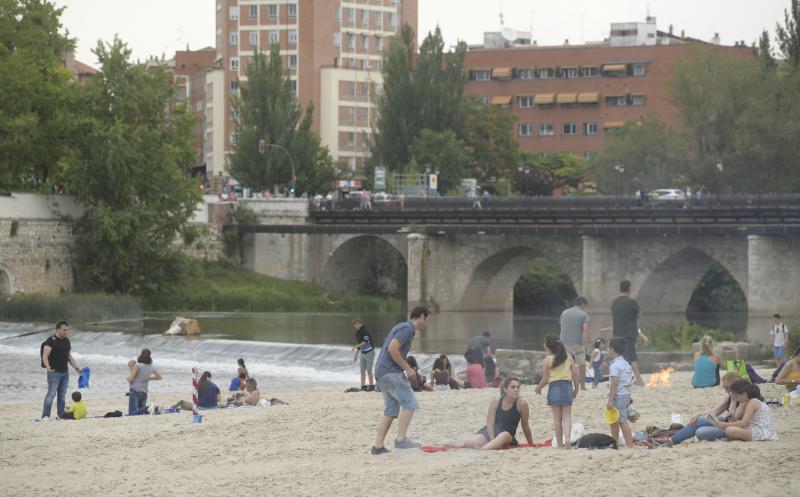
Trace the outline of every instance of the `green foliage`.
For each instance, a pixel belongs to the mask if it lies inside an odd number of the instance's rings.
[[[784,57],[788,64],[796,68],[800,68],[800,0],[791,0],[790,10],[784,10],[784,27],[779,24],[776,27],[776,36],[778,40],[778,44]]]
[[[223,233],[223,242],[225,253],[228,257],[241,260],[243,256],[242,251],[242,242],[240,232],[235,228],[226,228]],[[243,204],[239,203],[229,214],[226,224],[245,225],[253,225],[257,224],[257,214],[251,209]]]
[[[522,275],[515,285],[514,290],[514,309],[518,311],[531,312],[556,312],[572,305],[577,294],[569,276],[555,264],[547,259],[542,258],[535,260],[527,272]]]
[[[693,183],[717,192],[792,192],[800,189],[796,158],[800,155],[800,87],[800,71],[792,67],[771,69],[757,58],[719,52],[707,47],[693,47],[689,57],[676,63],[672,80],[670,84],[673,102],[679,109],[691,155],[689,175]],[[723,166],[722,172],[716,166],[719,160]]]
[[[638,121],[629,121],[614,133],[606,137],[602,152],[595,157],[592,164],[598,183],[598,189],[603,192],[620,194],[631,193],[638,189],[649,190],[676,186],[685,184],[688,171],[687,147],[682,136],[656,117],[651,116]],[[625,169],[622,174],[614,167],[618,165]]]
[[[292,160],[294,164],[298,191],[311,193],[329,190],[335,176],[333,161],[326,146],[321,146],[319,136],[311,129],[314,106],[310,103],[303,114],[291,90],[289,76],[284,73],[279,45],[273,45],[268,58],[264,53],[256,53],[247,71],[247,81],[240,82],[240,96],[233,101],[233,106],[239,116],[235,133],[235,143],[228,159],[230,172],[243,184],[259,190],[282,186],[288,188],[292,180]],[[262,141],[268,147],[261,153],[259,145]]]
[[[697,324],[679,323],[681,324],[669,323],[657,324],[647,328],[645,332],[649,339],[653,350],[656,351],[678,351],[687,352],[691,351],[692,344],[698,342],[704,335],[708,335],[712,337],[716,343],[723,341],[737,341],[736,335],[728,331],[706,328]]]
[[[128,295],[84,294],[66,294],[58,296],[50,296],[31,294],[25,295],[16,295],[8,299],[0,300],[0,320],[5,321],[28,322],[47,322],[54,323],[63,319],[73,324],[122,319],[140,319],[143,314],[142,304],[138,298]]]
[[[363,291],[366,295],[389,297],[405,300],[407,295],[407,267],[403,257],[390,243],[368,243],[360,259],[370,267],[368,279],[365,283]]]
[[[687,308],[687,313],[729,312],[747,312],[746,296],[739,285],[733,277],[720,263],[715,261],[703,276],[693,293]]]
[[[192,129],[194,118],[182,104],[176,102],[174,87],[170,84],[163,68],[148,69],[130,62],[130,49],[116,37],[112,44],[99,43],[95,51],[101,65],[101,72],[86,85],[81,87],[77,105],[82,111],[81,119],[74,124],[78,131],[72,138],[75,151],[67,160],[66,176],[69,189],[76,194],[84,209],[84,214],[78,223],[79,279],[81,286],[111,293],[156,294],[177,283],[186,264],[171,242],[183,231],[201,198],[192,181],[184,177],[183,170],[193,160]]]
[[[466,168],[467,155],[455,134],[452,130],[436,131],[429,129],[424,129],[411,146],[411,153],[417,164],[423,164],[432,171],[438,170],[438,191],[445,193],[458,189]]]
[[[73,49],[75,41],[62,32],[60,19],[63,9],[46,0],[0,0],[0,191],[33,188],[36,178],[43,184],[60,179],[60,160],[68,153],[73,110],[70,106],[72,92],[71,75],[61,64],[61,55]]]
[[[490,181],[494,178],[511,178],[519,161],[519,145],[514,136],[513,130],[517,117],[508,110],[494,105],[486,105],[474,97],[464,98],[463,104],[466,108],[466,119],[460,131],[460,136],[470,158],[471,174],[483,182]]]
[[[572,153],[551,153],[543,156],[524,151],[520,155],[520,166],[528,169],[529,173],[519,172],[516,177],[517,189],[524,194],[531,195],[552,195],[556,189],[577,189],[589,170],[589,165],[584,158]]]
[[[312,284],[273,278],[255,273],[226,262],[216,262],[205,264],[193,262],[190,274],[185,284],[174,287],[172,292],[148,298],[145,305],[148,310],[169,311],[236,311],[259,312],[405,312],[404,300],[365,296],[332,299],[322,288]]]

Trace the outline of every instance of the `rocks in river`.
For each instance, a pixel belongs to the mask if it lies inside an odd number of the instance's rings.
[[[200,328],[198,320],[182,317],[176,317],[168,329],[162,334],[167,335],[200,335]]]

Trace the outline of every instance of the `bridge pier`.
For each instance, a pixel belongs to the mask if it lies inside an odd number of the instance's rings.
[[[800,239],[784,236],[749,235],[747,239],[748,259],[748,285],[747,296],[750,315],[797,314],[800,310]]]
[[[431,276],[427,274],[430,269],[430,254],[429,239],[427,236],[418,234],[408,234],[407,239],[407,305],[409,309],[419,305],[430,305],[428,291],[428,280]]]

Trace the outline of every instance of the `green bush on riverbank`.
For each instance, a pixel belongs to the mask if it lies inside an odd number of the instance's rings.
[[[706,328],[697,324],[685,324],[665,323],[655,325],[647,328],[646,334],[651,342],[652,350],[668,352],[675,351],[689,352],[693,343],[698,342],[704,335],[708,335],[712,337],[716,343],[723,341],[738,341],[736,336],[730,331]]]
[[[110,320],[139,319],[143,317],[143,309],[141,301],[137,297],[121,295],[91,294],[65,294],[57,296],[35,295],[19,295],[0,300],[0,320],[19,322],[55,322],[65,320],[71,323],[86,323]]]
[[[312,284],[285,280],[261,275],[226,262],[198,263],[191,273],[172,292],[145,300],[146,310],[161,311],[209,311],[280,312],[386,312],[405,311],[406,303],[398,299],[366,296],[339,297],[328,295],[323,288]]]

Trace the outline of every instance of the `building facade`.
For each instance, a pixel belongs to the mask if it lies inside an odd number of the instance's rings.
[[[408,24],[417,32],[417,0],[218,0],[216,4],[216,56],[219,74],[209,75],[214,93],[212,127],[214,153],[206,158],[208,175],[224,174],[224,154],[230,153],[235,126],[230,111],[231,98],[237,96],[240,84],[246,80],[246,69],[256,52],[268,52],[272,45],[279,44],[284,67],[302,108],[314,103],[313,129],[320,134],[322,144],[327,146],[343,174],[353,174],[361,169],[368,154],[368,145],[375,109],[373,97],[381,91],[381,54],[390,37],[398,34],[403,24]],[[216,144],[221,144],[224,151],[221,158]],[[222,83],[221,99],[217,97]]]
[[[514,133],[522,149],[537,153],[570,152],[587,156],[600,150],[606,135],[623,126],[626,121],[638,119],[646,115],[654,115],[674,126],[679,126],[677,109],[670,101],[669,83],[675,63],[688,55],[694,40],[658,31],[653,17],[642,23],[616,23],[611,25],[611,35],[606,41],[582,45],[540,46],[510,42],[498,48],[470,47],[465,62],[469,74],[464,93],[476,96],[486,104],[507,108],[517,116]],[[752,49],[742,46],[727,47],[709,44],[718,50],[752,57]]]

